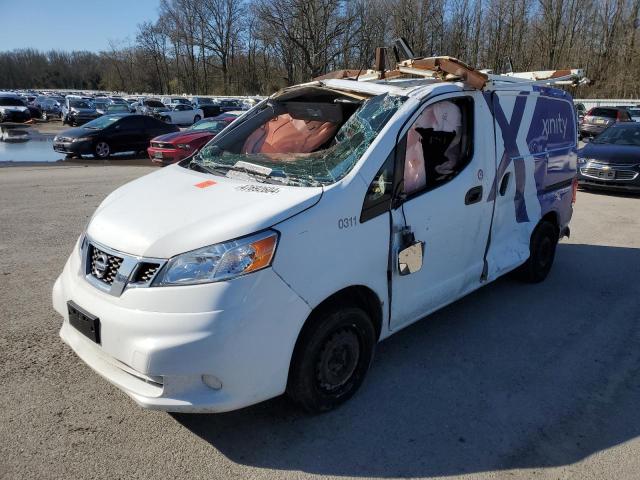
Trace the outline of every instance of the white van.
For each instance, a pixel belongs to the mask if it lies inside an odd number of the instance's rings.
[[[359,388],[370,365],[377,342],[510,271],[531,282],[543,281],[551,267],[558,239],[567,234],[576,187],[576,119],[571,97],[563,91],[515,78],[488,76],[480,89],[460,80],[410,79],[363,81],[331,78],[281,90],[240,117],[191,158],[138,179],[114,191],[98,207],[53,288],[53,306],[64,318],[60,335],[82,360],[144,407],[169,411],[220,412],[240,408],[285,393],[309,411],[325,411],[345,401]]]

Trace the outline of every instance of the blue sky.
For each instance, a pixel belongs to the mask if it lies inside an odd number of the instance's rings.
[[[128,38],[134,42],[138,24],[148,20],[156,21],[159,0],[0,0],[0,51],[22,48],[33,48],[46,51],[53,49],[64,50],[82,50],[97,51],[109,49],[109,39],[120,42]]]

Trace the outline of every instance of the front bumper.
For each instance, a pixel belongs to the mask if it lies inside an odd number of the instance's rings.
[[[184,159],[193,154],[193,150],[170,149],[154,147],[150,147],[146,150],[153,163],[164,166],[175,163]]]
[[[194,286],[133,288],[126,290],[119,298],[108,295],[89,284],[81,273],[80,256],[76,247],[53,289],[53,306],[65,318],[59,334],[83,361],[145,408],[186,412],[220,412],[240,408],[281,394],[285,391],[291,355],[300,329],[309,313],[309,307],[270,268],[229,281]],[[69,324],[67,307],[68,300],[101,319],[101,345],[94,343]],[[202,381],[205,375],[220,382],[220,388],[212,388]]]
[[[580,186],[590,188],[603,189],[615,191],[640,192],[640,172],[637,166],[613,165],[613,166],[591,162],[578,167],[578,181]]]
[[[610,125],[606,124],[599,125],[591,124],[580,124],[579,131],[582,136],[594,136],[598,135],[603,131]]]
[[[72,114],[67,117],[67,122],[73,124],[78,125],[82,125],[97,118],[102,116],[98,114],[94,115],[74,115]]]
[[[74,142],[66,142],[54,141],[53,146],[54,151],[61,153],[81,155],[82,154],[89,154],[93,153],[93,146],[92,142],[88,141]]]
[[[31,114],[27,111],[21,112],[23,111],[6,111],[0,114],[0,120],[6,122],[11,122],[22,123],[27,121],[31,119]]]

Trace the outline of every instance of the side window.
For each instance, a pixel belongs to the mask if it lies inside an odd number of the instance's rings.
[[[379,215],[384,212],[389,210],[393,194],[394,179],[396,162],[395,161],[396,150],[394,149],[389,155],[375,176],[368,188],[364,201],[361,215],[360,222],[364,222]]]
[[[434,103],[425,108],[416,119],[405,136],[406,142],[404,157],[403,192],[408,196],[434,189],[456,177],[459,172],[463,170],[472,158],[473,132],[473,100],[469,97],[459,97]]]
[[[165,125],[165,124],[156,119],[151,117],[145,116],[143,119],[143,124],[145,129],[155,129],[159,128],[160,125]]]
[[[144,128],[142,119],[138,117],[126,117],[119,121],[120,126],[121,124],[121,128],[130,130],[133,129],[139,129]]]

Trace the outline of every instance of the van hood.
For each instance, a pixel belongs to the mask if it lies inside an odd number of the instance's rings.
[[[173,165],[140,178],[121,187],[109,195],[97,209],[88,226],[87,233],[90,239],[113,249],[133,255],[157,258],[165,258],[206,246],[230,240],[268,228],[316,204],[321,197],[323,189],[319,187],[294,187],[266,184],[206,174],[186,169],[178,165]]]

